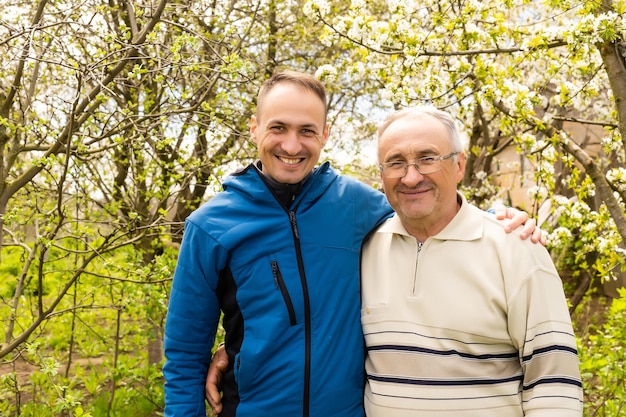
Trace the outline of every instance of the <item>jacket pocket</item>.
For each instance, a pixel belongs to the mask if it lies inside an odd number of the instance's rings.
[[[291,299],[289,293],[285,284],[277,262],[275,261],[271,261],[272,272],[275,283],[278,289],[280,290],[288,312],[289,317],[290,325],[296,325],[296,319],[295,310]]]

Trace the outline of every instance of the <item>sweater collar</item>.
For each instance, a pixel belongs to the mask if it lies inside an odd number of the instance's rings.
[[[468,241],[480,238],[483,234],[483,224],[480,217],[476,215],[480,210],[468,203],[463,194],[456,192],[461,204],[460,209],[452,220],[437,234],[429,238],[441,240],[457,240]],[[376,233],[384,233],[395,234],[412,237],[406,230],[397,214],[394,214],[393,217],[380,226]]]

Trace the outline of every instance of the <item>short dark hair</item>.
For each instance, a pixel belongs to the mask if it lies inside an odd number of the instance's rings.
[[[326,89],[323,83],[312,75],[307,73],[290,70],[283,70],[275,73],[263,83],[259,91],[257,99],[257,112],[264,96],[276,85],[282,83],[292,83],[316,94],[324,104],[325,112],[325,118],[327,114],[327,97]]]

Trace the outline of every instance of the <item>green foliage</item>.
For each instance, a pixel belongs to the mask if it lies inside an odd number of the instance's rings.
[[[626,348],[624,342],[626,338],[626,289],[620,289],[620,298],[613,299],[606,316],[606,321],[597,329],[591,331],[585,339],[581,341],[579,345],[581,365],[580,367],[583,378],[583,384],[586,395],[585,410],[585,415],[603,417],[611,417],[623,415],[626,411]]]
[[[141,265],[141,255],[129,247],[102,257],[90,265],[90,273],[83,276],[72,289],[72,296],[62,300],[60,306],[65,313],[49,317],[35,342],[25,345],[19,350],[21,358],[14,359],[20,363],[26,362],[35,366],[29,370],[27,381],[13,373],[4,374],[0,381],[0,402],[6,415],[20,411],[19,415],[58,416],[67,411],[73,416],[116,415],[151,416],[162,407],[163,397],[160,364],[148,364],[146,354],[146,336],[153,332],[153,322],[162,322],[165,315],[169,280],[173,273],[176,252],[169,248],[147,265]],[[65,256],[57,256],[52,250],[46,267],[51,271],[44,277],[55,290],[44,296],[43,301],[51,300],[66,278],[65,271],[70,271],[72,261]],[[34,310],[20,309],[20,323],[26,323],[36,317]],[[13,296],[15,284],[4,279],[0,284],[3,293]],[[4,258],[3,267],[21,261],[13,254]],[[37,298],[36,294],[24,293],[23,298],[29,303]],[[67,248],[73,245],[66,241]],[[16,398],[23,399],[20,405]]]
[[[605,207],[601,206],[598,211],[592,210],[586,202],[554,195],[550,197],[554,203],[552,212],[554,217],[554,222],[559,225],[548,236],[548,245],[559,270],[571,272],[575,277],[584,272],[590,272],[602,282],[616,278],[618,273],[626,268],[625,252],[620,247],[621,238],[610,215]]]
[[[0,69],[0,225],[0,314],[3,360],[35,367],[26,381],[20,373],[6,372],[0,380],[0,415],[157,415],[163,402],[158,363],[148,364],[147,347],[160,339],[183,218],[218,191],[224,176],[257,157],[246,126],[255,108],[257,87],[275,68],[290,67],[314,73],[328,85],[331,134],[324,156],[343,172],[379,186],[372,141],[379,120],[394,108],[427,102],[453,112],[467,136],[468,170],[460,188],[475,203],[487,208],[494,199],[506,200],[537,215],[540,207],[551,206],[544,229],[550,232],[548,246],[560,270],[575,278],[566,288],[571,295],[584,274],[604,283],[625,268],[623,213],[626,189],[624,136],[625,73],[608,66],[607,51],[618,50],[626,38],[625,1],[513,0],[498,2],[320,0],[252,2],[248,0],[167,2],[162,12],[154,1],[127,7],[124,2],[68,1],[62,9],[55,4],[6,0],[0,10],[0,52],[5,59]],[[620,363],[619,349],[605,349],[613,340],[624,343],[624,334],[604,329],[592,338],[581,336],[581,354],[594,353],[607,371]],[[590,380],[587,389],[591,407],[618,414],[623,391],[617,380]],[[501,155],[514,150],[516,181],[528,191],[526,197],[508,200],[513,187],[497,182],[508,168]],[[572,125],[584,131],[580,138],[572,133]],[[594,391],[596,381],[602,382],[604,391]]]

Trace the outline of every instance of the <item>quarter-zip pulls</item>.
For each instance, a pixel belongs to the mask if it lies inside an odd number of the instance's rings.
[[[413,284],[412,295],[416,295],[417,278],[417,274],[419,259],[420,253],[424,244],[425,243],[418,241],[416,238],[417,245],[417,249],[415,263]]]

